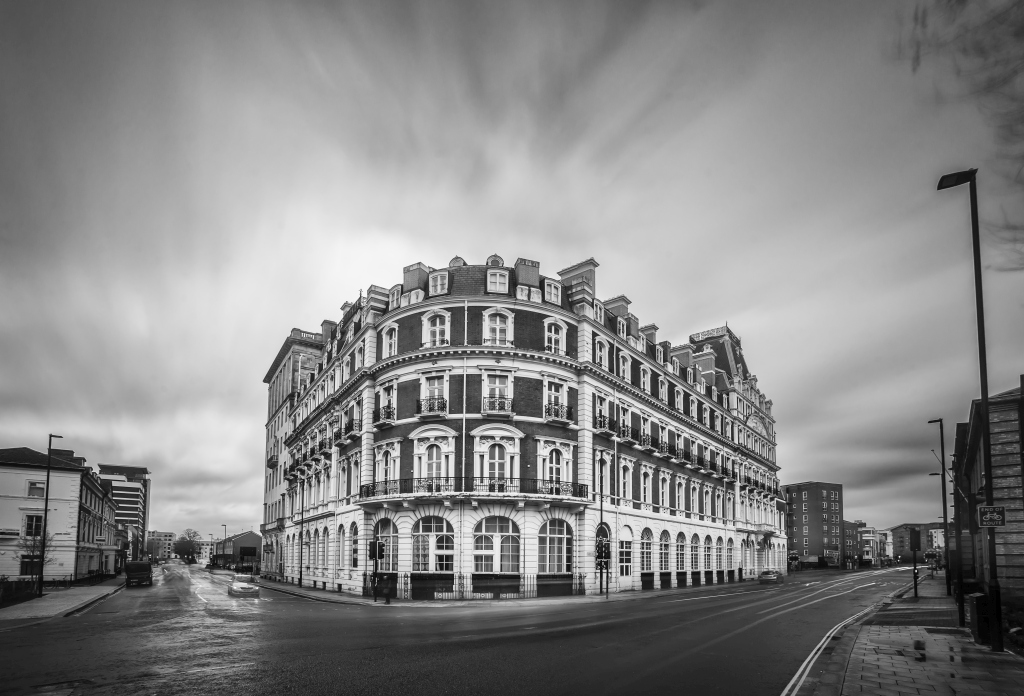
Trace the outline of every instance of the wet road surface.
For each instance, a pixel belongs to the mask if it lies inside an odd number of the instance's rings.
[[[24,694],[204,694],[222,690],[261,694],[470,694],[662,693],[684,691],[701,694],[779,694],[824,633],[908,582],[909,574],[896,569],[839,574],[821,571],[795,573],[781,586],[746,583],[689,589],[665,595],[610,602],[562,601],[440,607],[422,603],[367,606],[327,604],[264,589],[259,599],[228,597],[229,575],[215,575],[193,566],[167,565],[154,575],[154,587],[127,588],[80,614],[0,634],[1,693]]]

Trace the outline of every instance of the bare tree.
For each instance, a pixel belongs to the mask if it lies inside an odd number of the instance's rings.
[[[910,61],[912,70],[917,71],[925,60],[933,61],[949,71],[947,76],[953,79],[953,91],[975,102],[993,129],[996,152],[991,169],[1003,177],[1017,195],[1011,198],[1019,204],[1015,210],[1002,209],[1001,219],[982,221],[989,230],[1016,253],[1014,268],[1024,268],[1024,206],[1020,205],[1024,191],[1024,0],[921,0],[915,8],[910,25],[902,31],[898,47],[899,55]]]
[[[17,544],[18,552],[22,559],[35,559],[29,563],[30,575],[33,585],[37,583],[44,567],[53,563],[55,559],[53,553],[54,537],[52,533],[47,533],[45,544],[45,556],[40,564],[39,560],[43,551],[43,539],[41,535],[20,537]]]
[[[185,559],[190,562],[195,562],[196,558],[201,552],[201,534],[191,528],[187,528],[174,543],[174,552],[180,557]]]

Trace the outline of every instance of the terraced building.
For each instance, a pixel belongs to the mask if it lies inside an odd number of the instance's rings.
[[[778,482],[772,405],[748,369],[738,337],[727,326],[694,334],[681,346],[658,340],[658,326],[640,324],[625,296],[596,300],[596,263],[592,258],[546,277],[537,262],[520,258],[510,267],[496,254],[477,266],[457,257],[440,270],[418,263],[405,267],[401,283],[388,288],[372,286],[354,302],[344,304],[338,321],[323,321],[320,333],[292,330],[269,369],[263,575],[279,580],[341,591],[368,592],[374,568],[400,598],[503,598],[642,589],[738,581],[766,567],[786,570],[785,512]]]

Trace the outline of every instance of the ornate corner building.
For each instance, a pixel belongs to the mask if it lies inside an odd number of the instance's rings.
[[[292,330],[267,373],[268,399],[262,574],[269,578],[339,591],[368,592],[372,571],[401,598],[505,598],[617,591],[739,581],[767,567],[786,571],[785,507],[778,482],[772,405],[748,370],[739,339],[727,326],[694,334],[681,346],[658,340],[655,324],[641,326],[624,295],[601,302],[595,296],[597,263],[593,258],[560,271],[555,278],[542,276],[537,262],[519,258],[512,268],[493,255],[482,265],[469,265],[457,256],[442,270],[416,263],[404,269],[403,282],[388,289],[376,286],[342,308],[339,322],[323,321],[320,333]],[[383,542],[382,559],[370,559],[371,542]]]

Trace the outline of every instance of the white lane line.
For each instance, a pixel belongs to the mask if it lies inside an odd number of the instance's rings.
[[[738,595],[753,593],[768,592],[763,590],[754,590],[748,591],[713,595],[670,600],[668,600],[662,603],[668,603],[692,601],[711,598],[722,597],[728,597]]]
[[[186,670],[186,673],[192,673],[210,671],[228,669],[234,669],[254,665],[254,661],[249,663],[242,663],[229,665],[209,667]]]
[[[197,597],[203,601],[208,603],[208,600],[207,600],[201,596],[197,590],[195,593]]]
[[[791,605],[835,588],[837,586],[833,585],[796,599],[764,610],[756,613],[759,615],[770,612]],[[873,582],[856,587],[839,594],[845,594],[861,588],[876,584]]]
[[[793,677],[784,689],[780,696],[792,696],[797,693],[803,684],[817,658],[834,635],[840,630],[873,609],[869,607],[837,624],[829,631],[815,647],[804,661]]]

